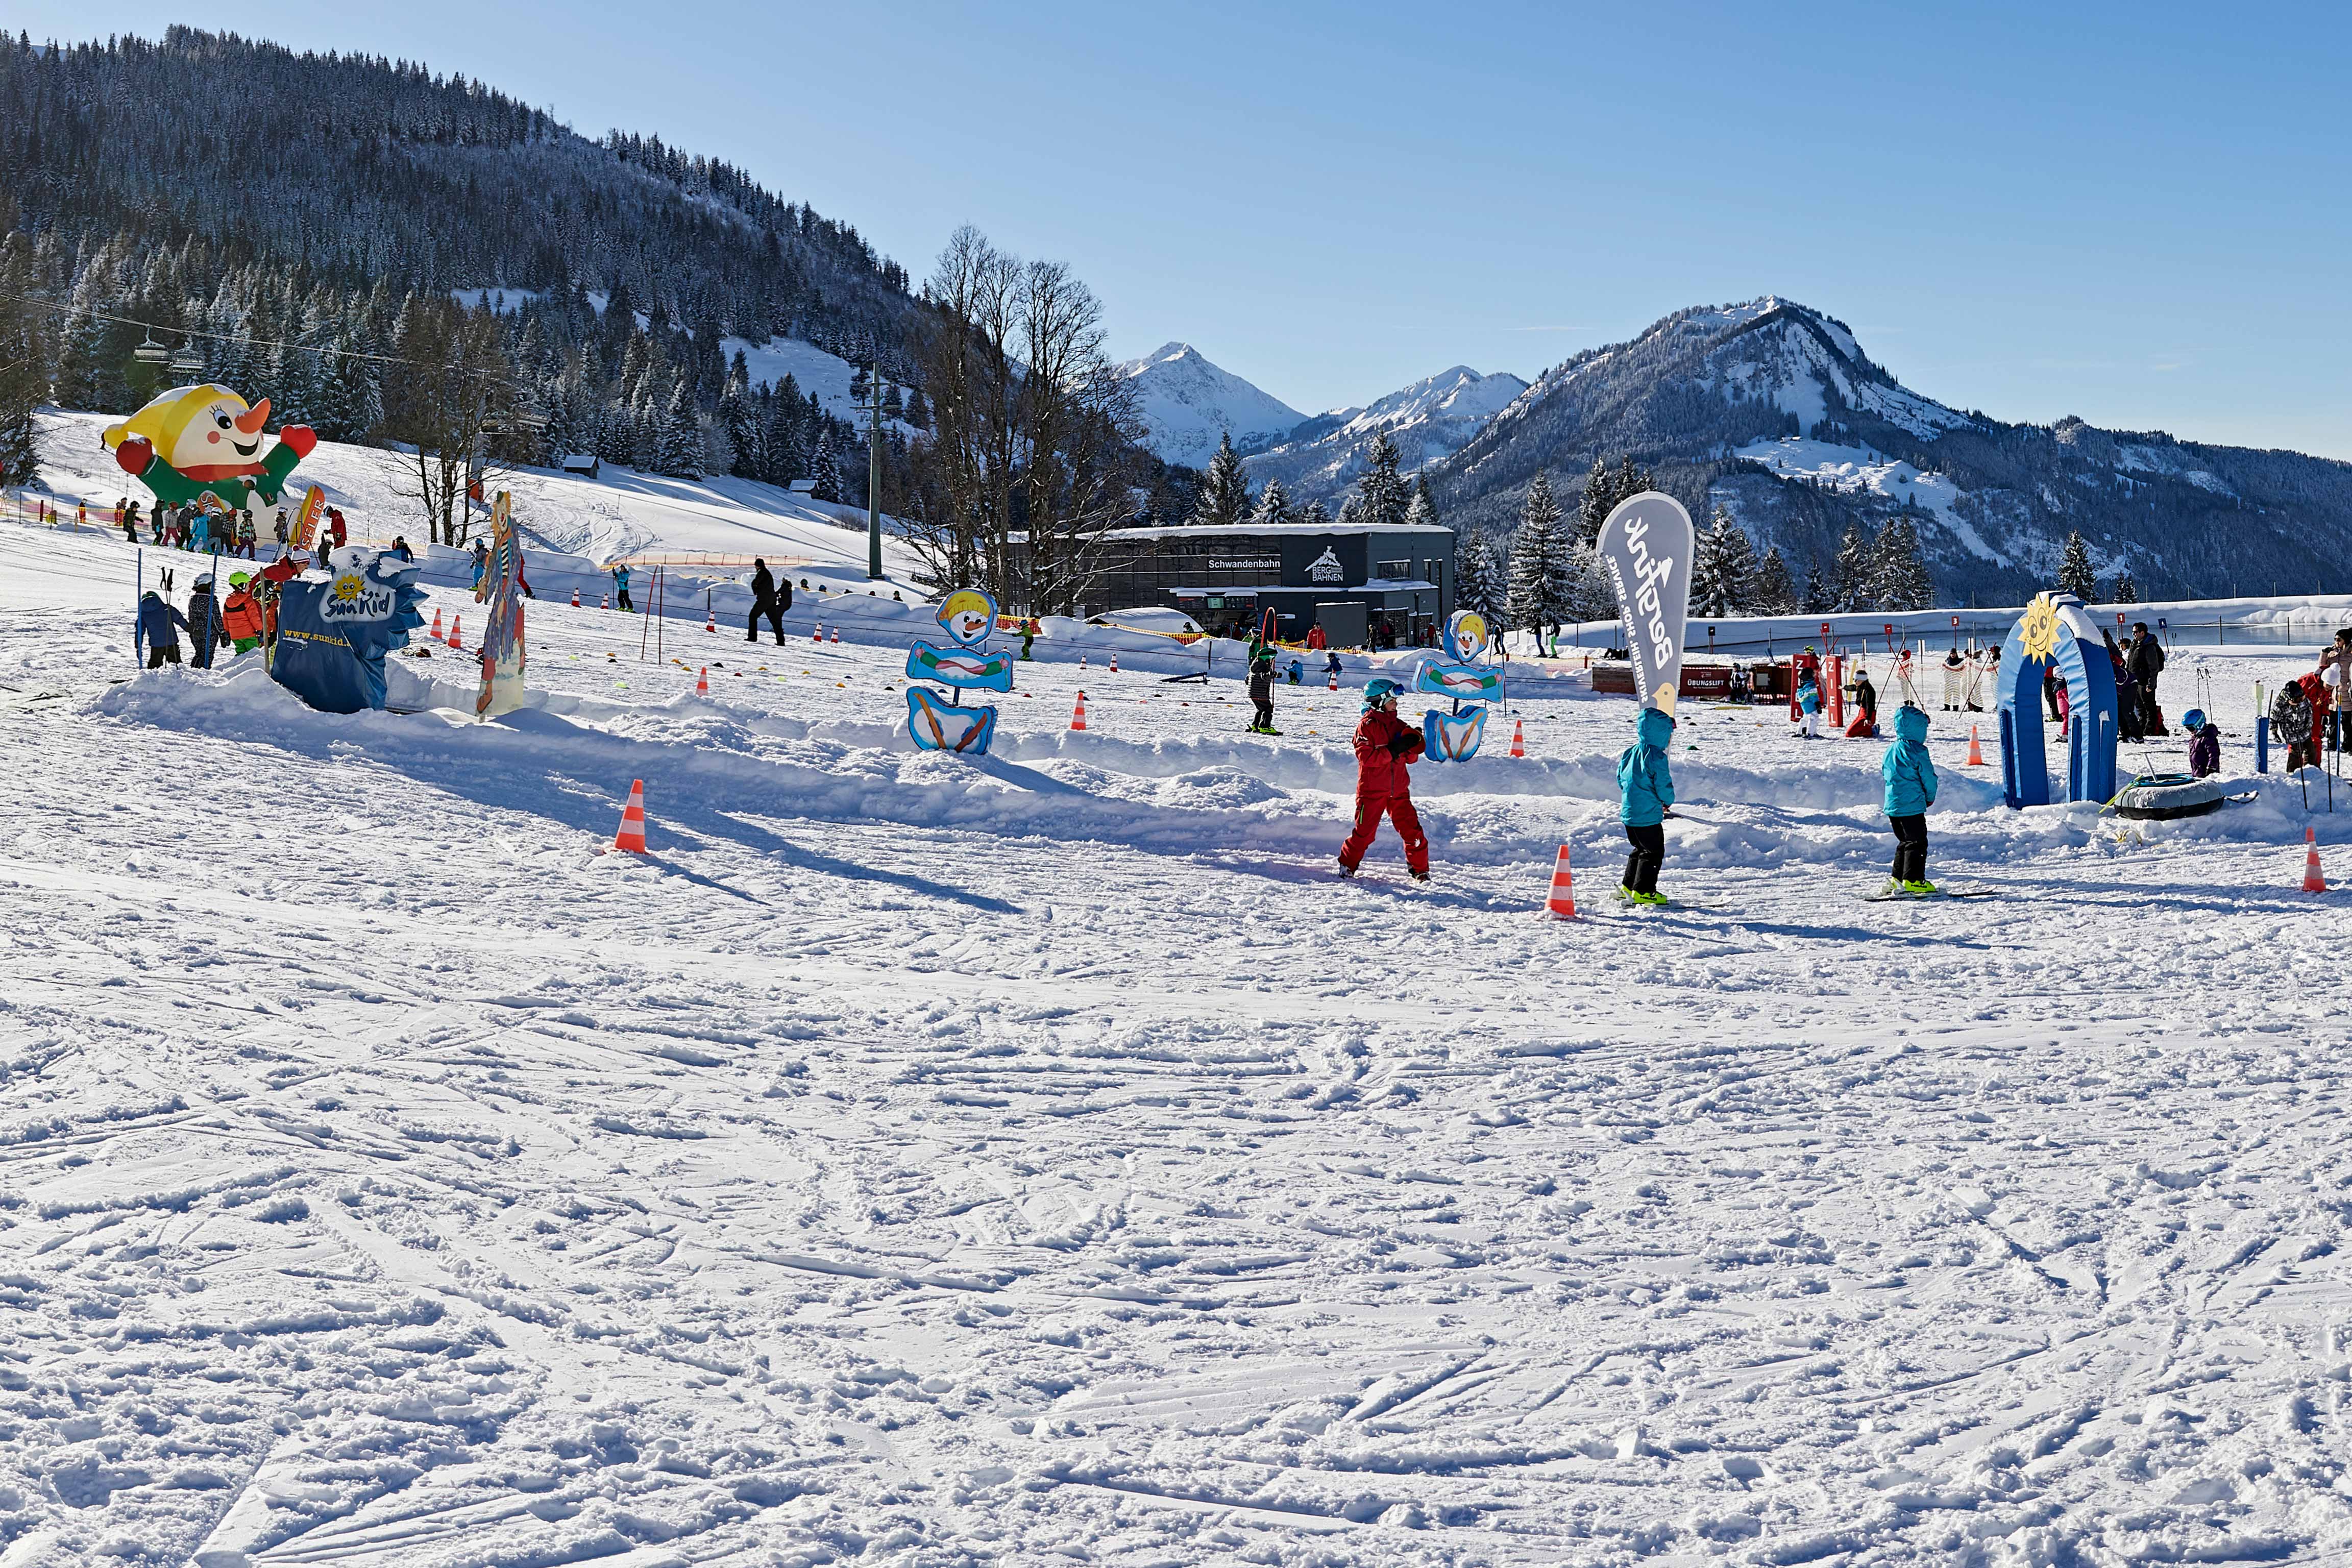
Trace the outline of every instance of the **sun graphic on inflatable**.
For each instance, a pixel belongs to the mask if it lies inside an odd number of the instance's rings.
[[[2053,661],[2060,632],[2060,624],[2056,606],[2046,593],[2036,597],[2027,607],[2021,631],[2023,655],[2027,659],[2045,663]]]

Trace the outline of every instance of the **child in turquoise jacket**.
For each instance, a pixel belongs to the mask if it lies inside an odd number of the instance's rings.
[[[1616,773],[1621,790],[1621,822],[1633,848],[1627,861],[1619,896],[1628,901],[1663,906],[1668,900],[1655,889],[1664,853],[1663,820],[1675,797],[1668,750],[1676,723],[1671,715],[1656,708],[1643,708],[1637,720],[1637,742],[1621,753]]]
[[[1938,779],[1925,742],[1930,722],[1925,710],[1906,701],[1895,717],[1895,738],[1883,757],[1884,806],[1897,841],[1888,890],[1926,896],[1937,890],[1926,878],[1927,838],[1924,816],[1937,795]]]

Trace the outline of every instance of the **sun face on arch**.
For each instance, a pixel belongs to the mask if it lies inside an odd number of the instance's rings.
[[[2021,631],[2023,655],[2027,659],[2045,663],[2053,662],[2060,629],[2060,624],[2055,605],[2046,593],[2036,596],[2027,608]]]

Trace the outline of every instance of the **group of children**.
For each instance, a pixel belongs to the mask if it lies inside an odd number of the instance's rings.
[[[1385,816],[1402,840],[1410,873],[1417,881],[1429,879],[1429,846],[1410,795],[1409,766],[1424,752],[1423,735],[1397,714],[1402,688],[1396,680],[1380,678],[1368,682],[1353,744],[1359,768],[1351,832],[1338,855],[1341,877],[1354,876]],[[1616,775],[1621,794],[1620,820],[1632,848],[1618,893],[1621,900],[1645,905],[1664,905],[1668,900],[1655,888],[1664,856],[1664,825],[1675,800],[1669,750],[1676,720],[1662,708],[1644,706],[1637,715],[1637,739],[1618,758]],[[1926,744],[1929,721],[1925,710],[1906,701],[1895,718],[1895,737],[1882,758],[1883,805],[1897,842],[1887,892],[1927,897],[1938,890],[1927,878],[1926,813],[1937,798],[1939,780]],[[1267,655],[1253,664],[1250,689],[1262,715],[1269,714],[1273,661]]]

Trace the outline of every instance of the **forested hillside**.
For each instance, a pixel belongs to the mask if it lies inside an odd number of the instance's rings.
[[[740,170],[620,131],[593,142],[484,83],[379,57],[298,53],[274,45],[175,26],[163,38],[37,47],[26,36],[0,44],[0,216],[10,331],[65,404],[121,412],[172,380],[221,379],[333,437],[435,442],[452,422],[479,426],[488,458],[540,462],[573,449],[675,473],[728,469],[777,480],[813,475],[847,488],[863,471],[843,450],[853,432],[794,387],[751,385],[721,351],[720,339],[793,336],[905,380],[920,311],[904,272],[847,226],[765,190]],[[456,291],[509,290],[504,314],[462,308]],[[180,355],[175,368],[142,364],[132,352],[151,337]],[[30,464],[0,437],[0,460],[21,480]],[[416,373],[419,361],[451,367],[445,387]]]

